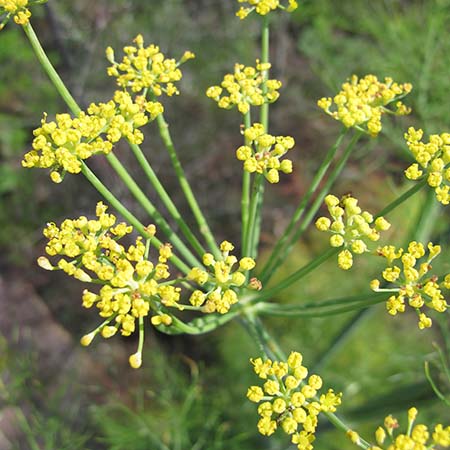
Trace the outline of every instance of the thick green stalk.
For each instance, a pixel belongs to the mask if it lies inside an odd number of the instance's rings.
[[[242,256],[246,256],[245,252],[248,247],[247,241],[248,239],[249,212],[250,202],[250,194],[251,174],[243,169],[242,187],[241,206],[241,252]],[[250,112],[247,112],[244,116],[244,131],[251,127],[251,119]],[[248,139],[245,139],[245,145],[250,145]]]
[[[160,135],[169,154],[173,166],[179,181],[180,185],[197,222],[201,233],[204,237],[210,249],[217,259],[221,257],[221,253],[212,234],[208,224],[201,210],[190,186],[175,149],[169,130],[169,126],[165,119],[163,114],[159,114],[156,120],[159,128]]]
[[[341,249],[337,248],[331,248],[326,251],[307,264],[290,275],[270,289],[264,289],[257,294],[257,299],[260,301],[271,298],[272,297],[293,284],[305,276],[318,267],[322,264],[332,256],[337,254]]]
[[[217,314],[212,314],[194,319],[188,323],[183,322],[174,316],[172,316],[173,323],[169,326],[160,325],[156,328],[164,333],[172,335],[183,334],[183,333],[187,334],[196,335],[208,333],[232,320],[241,313],[242,309],[238,307],[225,314],[221,315]]]
[[[326,173],[348,129],[344,127],[341,131],[336,141],[329,150],[317,171],[307,191],[293,215],[290,222],[277,242],[269,258],[260,275],[261,280],[265,278],[272,265],[272,261],[278,260],[278,256],[287,242],[296,225],[303,215],[305,211],[306,207],[312,196],[314,194]]]
[[[262,190],[264,182],[264,176],[261,174],[256,174],[253,181],[252,195],[251,198],[249,215],[248,232],[248,236],[246,242],[246,247],[244,250],[244,256],[255,257],[254,248],[257,244],[258,237],[255,235],[257,234],[256,225],[261,212],[261,208],[263,191]]]
[[[145,156],[142,150],[138,145],[130,143],[130,147],[148,179],[161,199],[168,211],[179,226],[181,231],[197,253],[201,256],[206,252],[189,227],[183,219],[176,206],[161,183],[159,179]]]
[[[152,238],[146,230],[144,225],[126,208],[123,205],[109,190],[97,177],[89,168],[86,163],[82,162],[82,173],[112,207],[116,209],[128,223],[130,223],[138,232],[142,236],[147,239],[151,237],[150,243],[158,249],[163,243],[154,236]],[[190,269],[186,264],[177,257],[173,255],[170,260],[175,266],[185,274],[189,273]]]
[[[407,191],[402,194],[402,195],[392,202],[376,215],[375,218],[386,215],[403,203],[413,195],[423,188],[427,184],[427,180],[424,179],[419,182],[415,184]]]
[[[77,116],[82,111],[68,90],[48,58],[39,41],[30,23],[27,23],[23,28],[33,48],[38,59],[57,90],[69,107],[72,112]]]
[[[249,227],[248,234],[248,253],[251,257],[256,258],[258,250],[260,236],[262,207],[264,199],[264,191],[265,187],[263,175],[256,175],[255,182],[255,190],[252,195]],[[269,48],[270,42],[269,15],[265,15],[262,19],[261,48],[261,64],[269,63]],[[260,122],[263,126],[266,133],[269,133],[269,103],[263,103],[260,110]],[[262,74],[263,79],[262,88],[263,95],[267,95],[267,81],[269,77],[269,70],[265,70]]]
[[[386,293],[371,293],[365,295],[345,297],[341,298],[322,301],[317,301],[299,304],[292,304],[282,305],[275,303],[268,303],[264,302],[256,303],[247,309],[260,313],[259,314],[281,317],[318,317],[322,315],[327,315],[338,314],[351,310],[364,308],[386,301]]]
[[[279,252],[279,256],[271,264],[270,270],[266,271],[265,277],[260,279],[263,283],[267,283],[293,248],[295,244],[303,233],[309,226],[330,190],[335,181],[341,173],[345,166],[355,146],[362,134],[360,131],[356,131],[353,137],[332,171],[323,187],[318,194],[306,215],[296,230],[289,239],[284,248]]]
[[[113,153],[109,153],[106,157],[108,161],[117,174],[146,212],[154,219],[156,223],[166,235],[169,240],[183,257],[193,266],[202,266],[202,264],[192,253],[174,232],[161,214],[157,210],[151,201],[147,197],[129,174],[125,167],[121,163]]]

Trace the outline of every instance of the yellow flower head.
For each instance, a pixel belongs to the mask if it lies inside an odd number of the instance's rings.
[[[134,92],[140,92],[148,88],[152,94],[156,96],[160,96],[164,93],[169,96],[178,95],[179,91],[174,83],[182,79],[182,73],[179,66],[188,60],[195,57],[194,53],[186,51],[179,61],[171,58],[166,58],[157,45],[152,44],[148,46],[144,46],[143,36],[139,34],[133,41],[135,45],[126,46],[123,50],[125,55],[119,63],[115,60],[113,48],[108,47],[106,51],[106,57],[112,64],[107,71],[108,75],[116,78],[118,86],[125,89],[129,88]]]
[[[333,195],[327,195],[325,200],[331,219],[327,217],[320,217],[316,222],[316,226],[318,230],[331,233],[330,241],[330,245],[337,248],[342,246],[343,250],[338,254],[338,264],[340,268],[347,270],[351,268],[353,264],[353,254],[361,254],[369,251],[368,244],[379,239],[381,231],[385,231],[390,228],[390,223],[382,217],[375,219],[368,211],[362,211],[358,204],[358,200],[350,196],[344,196],[341,200]]]
[[[400,115],[409,114],[410,109],[405,107],[399,99],[403,97],[411,91],[412,87],[410,83],[399,84],[395,82],[390,78],[385,78],[384,82],[379,81],[375,75],[368,75],[360,79],[354,74],[350,80],[342,85],[342,90],[333,98],[323,98],[318,101],[318,106],[335,119],[341,121],[346,128],[354,127],[367,133],[375,137],[382,130],[381,119],[383,114],[388,113]],[[388,105],[395,102],[395,109],[387,109]]]
[[[241,20],[246,18],[250,13],[254,11],[258,14],[264,16],[273,11],[279,8],[288,12],[291,12],[298,8],[298,4],[296,0],[279,1],[281,0],[238,0],[238,3],[244,3],[248,6],[241,6],[236,14]]]
[[[265,178],[271,183],[277,183],[279,180],[279,172],[288,173],[292,173],[292,161],[288,159],[279,160],[295,145],[294,138],[287,136],[273,136],[266,133],[262,124],[256,123],[253,126],[245,130],[246,145],[238,148],[236,152],[236,157],[243,162],[243,167],[245,171],[252,173],[254,172],[264,174]]]
[[[116,223],[116,216],[107,213],[107,207],[100,201],[96,209],[96,219],[89,219],[84,216],[74,219],[65,219],[60,226],[50,222],[44,230],[44,235],[48,240],[45,253],[58,259],[54,266],[47,257],[41,256],[37,263],[46,270],[62,270],[69,275],[84,282],[102,286],[97,292],[84,289],[82,297],[82,305],[86,308],[95,307],[104,321],[99,327],[81,339],[82,345],[89,345],[97,334],[101,334],[104,338],[110,338],[119,331],[124,337],[131,335],[136,329],[136,321],[142,322],[146,317],[150,317],[153,325],[170,325],[173,318],[166,312],[169,308],[184,309],[179,303],[180,297],[180,289],[165,281],[171,276],[166,260],[172,256],[170,244],[165,244],[160,247],[157,262],[148,261],[146,246],[139,236],[132,245],[125,247],[120,240],[132,232],[132,227],[124,223]],[[141,349],[130,360],[131,366],[137,368]],[[139,332],[143,334],[143,327],[139,326]],[[154,231],[152,226],[147,228]]]
[[[67,172],[74,174],[79,173],[82,168],[81,162],[98,153],[108,154],[112,149],[114,144],[122,138],[126,139],[135,144],[140,144],[144,138],[143,133],[138,129],[162,112],[162,105],[158,102],[148,102],[142,97],[132,98],[127,92],[116,91],[113,99],[106,103],[91,104],[85,112],[81,112],[77,117],[73,117],[68,114],[57,114],[55,120],[48,123],[46,113],[41,122],[41,126],[33,131],[35,137],[32,144],[33,149],[24,155],[22,166],[28,168],[36,167],[50,169],[50,176],[53,182],[60,183]]]
[[[421,449],[434,449],[440,447],[450,447],[450,426],[444,427],[440,424],[436,425],[433,433],[425,424],[414,424],[417,414],[417,408],[411,408],[408,412],[408,423],[406,431],[402,433],[399,432],[400,425],[397,419],[390,415],[385,418],[384,427],[378,427],[375,433],[375,438],[378,446],[372,446],[368,450],[398,450]],[[389,439],[385,438],[389,435]]]
[[[422,129],[416,130],[411,126],[405,134],[405,138],[409,149],[416,161],[406,169],[405,174],[408,179],[415,180],[425,177],[427,178],[427,182],[435,191],[437,200],[444,205],[450,204],[450,133],[443,133],[439,135],[430,135],[428,142],[422,142],[423,133]]]
[[[0,16],[5,15],[5,16],[0,24],[0,31],[7,22],[11,16],[13,16],[15,23],[19,25],[27,25],[31,16],[31,12],[29,11],[28,7],[37,1],[21,0],[0,0]]]
[[[220,246],[222,257],[216,260],[212,254],[208,253],[203,255],[203,263],[207,269],[196,267],[192,268],[187,278],[201,286],[205,286],[205,293],[201,290],[196,290],[191,294],[190,303],[196,307],[201,307],[202,312],[209,313],[217,312],[221,314],[227,313],[232,305],[238,302],[238,296],[235,289],[245,287],[252,290],[256,284],[254,278],[247,283],[247,274],[255,267],[256,263],[252,258],[246,257],[239,260],[233,255],[229,253],[235,248],[229,241],[223,241]]]
[[[440,284],[438,276],[429,274],[432,269],[431,261],[440,253],[441,249],[439,245],[434,245],[430,242],[426,247],[421,243],[413,241],[408,246],[407,251],[401,248],[397,250],[393,245],[378,248],[378,254],[386,259],[388,266],[381,274],[384,281],[390,283],[389,292],[397,291],[397,295],[392,295],[388,300],[386,306],[389,314],[394,315],[400,312],[404,312],[406,303],[417,311],[419,319],[418,325],[420,329],[432,327],[432,321],[423,311],[425,307],[438,312],[445,312],[449,306],[444,297],[443,290],[450,290],[450,274],[446,275]],[[371,287],[375,291],[382,292],[380,280],[372,280]]]
[[[209,88],[206,93],[207,96],[217,102],[220,108],[230,109],[236,106],[241,113],[245,114],[249,111],[251,106],[260,106],[266,103],[273,103],[278,99],[281,82],[274,79],[270,79],[266,81],[266,90],[263,92],[263,84],[266,77],[266,73],[271,67],[270,63],[260,63],[257,59],[255,67],[245,66],[242,64],[236,64],[234,70],[234,74],[226,74],[220,86],[213,86]]]
[[[318,415],[322,412],[335,412],[337,407],[341,404],[341,394],[336,394],[330,389],[325,393],[319,395],[318,391],[322,388],[322,379],[317,375],[308,375],[308,369],[302,365],[302,355],[297,352],[292,352],[286,361],[272,361],[268,358],[264,361],[260,358],[251,361],[255,372],[264,382],[262,386],[251,386],[247,392],[247,397],[251,402],[259,403],[258,412],[260,419],[257,426],[260,433],[269,436],[275,432],[278,427],[282,428],[285,433],[291,436],[292,443],[297,444],[300,450],[307,448],[314,439],[314,435],[318,422]]]

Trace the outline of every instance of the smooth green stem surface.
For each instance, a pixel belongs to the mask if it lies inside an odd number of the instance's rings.
[[[151,201],[147,197],[129,174],[127,170],[113,153],[109,153],[106,157],[108,161],[117,174],[143,208],[156,223],[161,229],[180,254],[193,266],[202,266],[201,262],[197,260],[190,250],[186,246],[174,232],[164,218],[158,211]]]
[[[74,114],[78,116],[81,110],[77,103],[69,92],[64,83],[48,58],[39,41],[30,23],[27,23],[23,28],[33,48],[38,59],[57,90]]]
[[[263,283],[267,283],[280,266],[287,256],[292,250],[295,244],[303,233],[308,227],[314,218],[317,212],[320,208],[326,196],[329,192],[336,179],[338,178],[345,166],[356,144],[362,135],[362,132],[358,131],[357,130],[329,176],[323,187],[319,192],[311,206],[295,232],[291,236],[286,244],[284,249],[282,249],[278,257],[272,264],[271,270],[267,272],[265,278],[261,280]]]
[[[198,335],[208,333],[232,320],[240,314],[241,314],[242,308],[236,308],[223,315],[212,314],[194,319],[188,323],[183,322],[174,316],[172,316],[173,323],[169,326],[160,325],[156,327],[162,332],[171,335],[184,334]]]
[[[250,194],[251,174],[243,169],[242,187],[241,206],[241,252],[242,256],[245,256],[245,252],[248,247],[247,241],[248,239],[249,210],[250,204]],[[251,119],[250,112],[247,112],[244,116],[244,131],[251,127]],[[251,143],[245,138],[245,145],[249,145]]]
[[[281,250],[282,251],[295,227],[295,226],[302,217],[308,203],[320,184],[326,173],[335,155],[341,144],[344,137],[347,132],[347,128],[344,127],[341,131],[336,141],[327,153],[316,173],[305,195],[301,200],[288,225],[277,242],[271,254],[260,275],[260,279],[264,280],[267,274],[271,269],[274,261],[278,261],[278,256]]]
[[[386,215],[403,203],[413,195],[419,191],[427,184],[427,180],[423,179],[401,195],[397,199],[392,202],[376,215],[375,218]]]
[[[156,120],[159,128],[160,135],[169,154],[173,166],[184,194],[198,224],[200,232],[204,237],[210,249],[216,258],[221,258],[221,253],[214,238],[204,215],[201,210],[190,186],[175,149],[170,133],[168,123],[165,121],[164,114],[159,114]]]
[[[336,314],[349,310],[359,309],[364,308],[386,301],[386,293],[370,293],[365,295],[345,297],[336,299],[295,304],[280,305],[276,303],[268,303],[264,302],[256,303],[248,309],[253,309],[260,314],[283,317],[317,317],[323,314],[327,315]]]
[[[265,180],[263,175],[256,175],[255,187],[257,188],[252,194],[250,218],[248,234],[248,253],[251,257],[256,258],[258,251],[260,236],[262,217],[262,208],[264,200]],[[270,28],[269,27],[269,15],[265,15],[262,19],[261,48],[261,64],[269,63]],[[269,105],[266,101],[260,108],[260,121],[266,133],[269,133]],[[263,77],[262,90],[264,97],[267,93],[267,81],[269,77],[269,70],[265,70],[262,75]]]
[[[248,231],[248,236],[246,242],[247,246],[244,250],[244,256],[255,257],[254,251],[255,243],[257,247],[258,236],[257,235],[256,224],[261,211],[262,195],[263,193],[261,189],[263,185],[264,181],[264,176],[261,174],[256,174],[254,178],[250,206],[249,214]]]
[[[161,199],[168,211],[179,226],[182,232],[190,244],[198,254],[200,257],[206,252],[189,227],[183,219],[176,206],[161,183],[159,179],[139,146],[135,144],[129,143],[131,149],[150,182]]]
[[[305,276],[318,267],[322,264],[332,256],[337,254],[341,250],[338,248],[330,248],[321,255],[320,255],[310,262],[290,275],[270,289],[263,289],[257,297],[259,301],[261,301],[272,297],[293,284]]]
[[[150,236],[146,230],[145,226],[124,206],[98,178],[89,168],[86,163],[82,162],[82,173],[94,187],[105,199],[113,207],[122,215],[122,217],[136,229],[140,235],[147,239],[151,238],[150,243],[158,249],[162,244],[162,242],[154,236]],[[180,270],[185,274],[189,273],[190,269],[184,262],[174,255],[169,260]]]

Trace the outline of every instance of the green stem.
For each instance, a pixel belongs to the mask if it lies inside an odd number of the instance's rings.
[[[286,278],[270,289],[262,290],[257,297],[259,301],[261,301],[272,297],[283,290],[290,286],[308,274],[323,263],[332,256],[337,254],[341,250],[337,248],[330,248],[321,255],[317,257],[309,263],[298,270]]]
[[[122,217],[136,229],[140,235],[147,239],[151,237],[151,244],[157,248],[159,248],[163,243],[155,237],[150,236],[146,230],[144,225],[125,207],[97,177],[89,168],[86,163],[82,162],[82,173],[100,194],[104,197],[106,201],[120,213]],[[190,269],[186,264],[177,257],[173,255],[170,260],[175,266],[185,274],[189,273]]]
[[[82,111],[68,90],[48,58],[39,41],[30,23],[27,23],[23,28],[33,48],[38,59],[49,77],[59,93],[74,114],[77,115]]]
[[[326,155],[321,165],[318,169],[305,195],[302,199],[293,216],[290,222],[277,242],[266,264],[262,270],[260,277],[263,281],[266,278],[268,271],[272,270],[272,261],[278,260],[278,255],[287,242],[296,225],[303,215],[307,205],[315,191],[316,191],[327,171],[348,129],[344,127],[341,131],[336,141]]]
[[[255,184],[256,190],[253,194],[251,204],[250,220],[248,233],[249,237],[248,248],[248,253],[251,257],[256,258],[258,250],[260,235],[262,216],[262,208],[264,200],[264,191],[265,187],[263,175],[257,175],[255,179]],[[261,64],[269,63],[270,28],[269,27],[269,15],[265,15],[262,19],[261,50]],[[269,133],[269,105],[266,101],[261,107],[260,112],[260,122],[263,126],[265,132]],[[265,70],[262,74],[263,81],[262,86],[263,97],[267,94],[267,81],[269,77],[269,70]]]
[[[267,283],[293,248],[295,244],[303,233],[308,227],[314,218],[317,212],[322,204],[324,199],[329,192],[332,186],[344,168],[350,155],[359,139],[362,135],[362,132],[356,131],[353,137],[328,178],[322,189],[321,189],[295,233],[293,233],[286,244],[284,249],[281,250],[279,256],[273,262],[270,270],[266,272],[264,279],[260,280],[264,283]]]
[[[241,208],[241,219],[242,223],[241,236],[241,252],[242,256],[245,256],[245,252],[248,247],[247,241],[248,239],[249,214],[250,198],[250,194],[251,174],[243,169],[242,187]],[[244,115],[244,131],[251,127],[251,120],[250,111]],[[245,141],[245,145],[249,145],[250,143],[246,137]]]
[[[269,35],[270,31],[269,26],[269,15],[265,15],[262,19],[261,49],[261,63],[264,64],[269,62]],[[268,133],[269,115],[269,103],[265,103],[261,106],[260,113],[260,121],[263,126],[266,133]],[[267,93],[267,82],[269,75],[269,71],[267,70],[262,73],[263,79],[262,90],[264,97]]]
[[[190,322],[187,323],[183,322],[174,316],[172,316],[173,323],[169,326],[161,325],[157,326],[158,330],[169,335],[185,334],[198,335],[208,333],[232,320],[240,314],[241,314],[242,308],[236,308],[223,315],[212,314],[194,319]]]
[[[255,304],[255,305],[249,309],[254,310],[263,315],[268,315],[276,317],[322,317],[340,314],[347,312],[364,309],[379,303],[386,301],[386,296],[376,298],[374,297],[369,297],[365,300],[350,299],[339,299],[332,301],[327,301],[318,303],[298,305],[281,305],[263,302]]]
[[[437,397],[446,404],[446,405],[450,407],[450,402],[443,394],[438,388],[436,384],[431,376],[429,368],[429,363],[427,360],[424,365],[424,367],[425,375],[433,390]]]
[[[375,218],[386,215],[408,199],[413,195],[419,191],[427,184],[427,180],[423,179],[412,187],[407,191],[402,194],[402,195],[392,202],[376,215]]]
[[[248,228],[248,236],[246,240],[247,245],[244,249],[244,256],[255,257],[254,248],[257,244],[258,236],[256,236],[257,230],[255,229],[258,218],[260,215],[260,207],[261,209],[263,191],[261,189],[263,185],[264,181],[264,176],[261,174],[256,174],[254,178],[250,206]]]
[[[129,143],[131,149],[147,177],[176,223],[179,225],[180,229],[186,238],[198,254],[202,256],[206,251],[192,232],[190,228],[183,219],[176,206],[161,183],[159,179],[139,146],[135,144]]]
[[[201,262],[197,260],[192,253],[174,232],[161,214],[157,210],[151,201],[146,196],[125,168],[113,153],[109,153],[106,157],[108,161],[117,174],[146,212],[154,219],[156,223],[166,235],[169,240],[191,266],[202,266]]]
[[[180,185],[197,222],[201,233],[204,237],[210,249],[216,258],[221,258],[221,253],[213,236],[206,220],[201,210],[190,186],[175,149],[169,130],[169,126],[165,119],[163,114],[159,114],[156,120],[158,125],[161,138],[169,154],[173,166],[179,181]]]
[[[352,429],[342,421],[336,414],[328,412],[323,412],[323,413],[334,426],[342,431],[346,433]],[[372,445],[361,437],[359,437],[359,441],[357,445],[361,448],[366,449],[368,449],[372,447]]]

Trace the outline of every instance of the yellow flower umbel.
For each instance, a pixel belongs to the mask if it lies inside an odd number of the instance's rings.
[[[0,16],[6,14],[4,18],[0,24],[0,31],[10,18],[12,15],[16,24],[20,25],[24,25],[28,24],[31,14],[28,8],[30,6],[34,3],[38,3],[37,1],[21,0],[0,0]],[[40,0],[39,3],[43,3]]]
[[[269,436],[275,432],[278,427],[282,428],[284,432],[291,436],[292,443],[297,444],[298,450],[309,450],[313,448],[312,443],[315,438],[314,434],[318,423],[318,415],[322,412],[336,412],[336,407],[341,404],[341,394],[335,394],[332,389],[318,397],[318,392],[322,387],[322,379],[317,375],[308,375],[308,369],[302,365],[302,355],[297,352],[291,352],[286,362],[257,359],[251,360],[256,374],[264,381],[263,386],[251,386],[247,392],[248,399],[253,402],[259,403],[258,410],[260,417],[258,424],[258,429],[261,434]]]
[[[380,289],[380,281],[376,279],[371,282],[372,290],[379,292],[397,292],[387,300],[386,306],[389,314],[394,315],[404,312],[406,303],[417,311],[419,319],[418,325],[420,329],[432,327],[432,320],[423,312],[423,308],[427,307],[438,312],[445,312],[449,306],[442,293],[442,289],[450,290],[450,274],[446,275],[440,284],[437,275],[429,275],[432,269],[431,262],[441,251],[440,245],[427,244],[428,256],[423,244],[414,241],[409,244],[407,252],[401,248],[397,249],[393,246],[386,246],[378,249],[378,254],[387,260],[388,266],[382,273],[383,279],[394,286],[399,286],[386,289]]]
[[[357,199],[350,196],[345,196],[340,200],[333,195],[326,195],[325,202],[332,219],[331,221],[328,217],[320,217],[315,224],[320,231],[331,232],[330,243],[332,247],[341,247],[345,248],[338,254],[338,264],[340,268],[347,270],[351,268],[353,264],[353,254],[361,254],[369,251],[366,241],[377,241],[380,236],[380,231],[385,231],[390,228],[390,223],[386,221],[382,216],[374,220],[373,216],[369,212],[360,210]],[[370,226],[373,222],[374,226]]]
[[[139,145],[144,139],[143,133],[139,129],[163,111],[162,105],[158,102],[148,102],[142,97],[137,97],[133,100],[127,92],[116,91],[113,99],[107,103],[92,104],[88,107],[87,112],[81,112],[78,117],[73,118],[68,114],[57,114],[55,121],[48,122],[45,113],[40,126],[33,133],[35,137],[32,144],[33,150],[25,154],[21,166],[28,168],[36,167],[50,169],[51,180],[57,183],[61,182],[66,172],[74,174],[79,173],[82,168],[81,161],[99,153],[108,154],[112,149],[114,144],[122,138]]]
[[[405,172],[406,177],[411,180],[417,180],[426,176],[427,182],[435,191],[437,200],[444,205],[450,204],[450,133],[443,133],[439,135],[430,135],[429,140],[426,144],[422,141],[423,133],[422,129],[416,130],[411,126],[405,136],[408,147],[417,163],[412,164]]]
[[[244,162],[243,166],[244,170],[250,173],[257,173],[264,174],[265,178],[271,183],[279,183],[279,171],[288,174],[292,172],[292,161],[288,159],[280,160],[295,144],[294,138],[287,136],[273,136],[265,133],[263,125],[256,122],[253,126],[245,130],[244,134],[248,145],[242,146],[237,149],[236,154],[236,158]]]
[[[375,437],[377,445],[369,447],[369,450],[428,450],[432,450],[436,448],[446,448],[450,447],[450,425],[444,428],[442,424],[439,424],[434,427],[434,431],[428,429],[427,425],[421,424],[413,425],[418,413],[417,409],[413,407],[408,410],[408,425],[405,433],[398,433],[397,430],[400,426],[398,420],[391,415],[387,416],[384,421],[384,427],[379,426],[375,433]]]
[[[255,67],[247,67],[242,64],[235,64],[234,74],[226,74],[220,86],[215,86],[209,87],[206,93],[207,96],[217,102],[220,108],[231,109],[236,106],[241,113],[245,114],[249,111],[251,106],[260,106],[266,103],[273,103],[278,99],[281,82],[274,79],[270,79],[266,81],[266,92],[263,91],[264,78],[263,73],[271,68],[271,63],[260,63],[257,59]]]
[[[375,75],[368,75],[360,79],[354,74],[350,80],[342,85],[342,90],[333,99],[324,97],[318,101],[318,106],[335,119],[341,121],[346,128],[354,127],[367,133],[374,137],[378,135],[382,128],[381,119],[382,115],[387,113],[391,114],[402,115],[409,114],[410,110],[399,99],[403,97],[411,91],[412,87],[410,83],[399,84],[395,82],[390,78],[385,78],[384,82],[379,81]],[[392,103],[395,103],[395,109],[388,109],[387,106]]]
[[[140,33],[133,41],[137,46],[126,46],[123,50],[125,54],[121,62],[115,61],[113,48],[108,47],[106,51],[106,57],[112,64],[107,71],[108,75],[116,78],[119,86],[125,89],[129,88],[134,92],[140,92],[147,88],[155,96],[160,96],[164,93],[170,96],[179,94],[179,90],[175,87],[174,83],[182,79],[182,73],[179,66],[188,60],[196,56],[191,52],[187,50],[179,61],[171,58],[166,58],[160,50],[158,46],[152,44],[145,47],[143,38]]]
[[[246,18],[250,13],[254,11],[258,14],[264,16],[278,8],[290,12],[294,11],[299,6],[296,0],[281,1],[279,0],[238,0],[238,3],[245,3],[249,6],[241,6],[239,10],[235,13],[241,20]]]
[[[170,276],[167,260],[172,254],[170,244],[160,246],[158,263],[154,264],[147,259],[147,248],[139,236],[133,244],[126,247],[119,243],[121,239],[132,232],[132,227],[124,223],[116,223],[116,216],[106,213],[107,207],[100,201],[96,209],[97,220],[90,220],[83,216],[75,220],[67,219],[59,227],[53,223],[49,223],[43,232],[48,241],[45,252],[52,257],[60,256],[55,267],[44,255],[38,259],[38,264],[46,270],[62,270],[69,275],[84,282],[102,286],[97,293],[85,289],[82,298],[83,307],[90,308],[95,306],[105,321],[96,329],[81,339],[82,345],[88,345],[99,332],[106,339],[119,332],[124,336],[130,336],[136,329],[136,321],[139,321],[140,350],[130,358],[130,364],[134,367],[138,367],[144,332],[143,321],[145,317],[150,316],[153,325],[170,325],[173,319],[166,311],[168,307],[183,308],[178,303],[180,296],[180,288],[174,287],[172,282],[165,282]],[[151,224],[147,229],[149,236],[154,236],[156,229]]]
[[[201,307],[202,311],[207,313],[219,312],[221,315],[227,313],[232,305],[238,302],[238,295],[234,289],[237,289],[245,287],[251,289],[261,289],[258,280],[252,278],[247,285],[247,273],[255,267],[256,263],[252,258],[246,257],[239,260],[233,255],[229,253],[235,248],[229,241],[223,241],[220,246],[222,254],[222,258],[216,261],[213,255],[209,253],[203,254],[203,263],[206,269],[195,267],[188,273],[188,279],[195,282],[200,285],[205,287],[208,291],[195,290],[190,297],[190,303],[195,307]],[[232,267],[238,263],[238,268]]]

